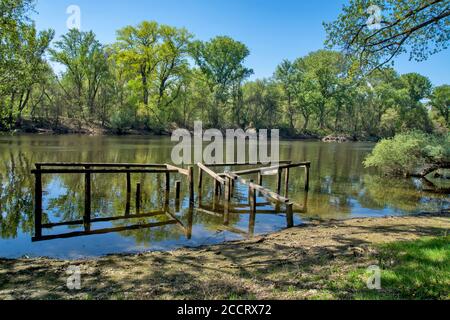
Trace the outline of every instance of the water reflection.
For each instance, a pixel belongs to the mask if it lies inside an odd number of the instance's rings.
[[[33,195],[34,179],[30,172],[36,162],[96,162],[119,163],[170,163],[171,144],[168,138],[123,137],[35,136],[0,136],[0,257],[18,257],[23,255],[73,258],[120,252],[134,252],[144,250],[172,249],[183,246],[194,246],[238,239],[256,234],[271,232],[287,226],[286,208],[278,208],[266,202],[266,198],[258,197],[258,214],[252,217],[249,213],[248,190],[245,186],[238,185],[228,215],[224,214],[223,203],[214,201],[212,182],[205,182],[202,194],[202,206],[190,210],[187,186],[183,183],[180,203],[174,201],[174,181],[183,179],[176,177],[172,180],[171,191],[168,202],[165,193],[165,180],[163,175],[134,174],[131,178],[133,187],[139,182],[142,187],[142,204],[139,213],[152,213],[168,207],[170,212],[182,223],[163,224],[174,219],[166,214],[128,219],[105,221],[107,219],[136,213],[136,206],[133,200],[127,202],[126,181],[121,175],[114,176],[92,175],[92,218],[95,222],[87,230],[112,229],[116,232],[85,237],[60,239],[32,243],[31,238],[34,234]],[[442,193],[437,193],[424,181],[412,179],[387,179],[362,167],[362,161],[374,145],[365,143],[332,144],[293,141],[280,143],[281,159],[289,159],[295,162],[312,161],[310,194],[304,192],[304,176],[301,170],[291,172],[289,196],[293,202],[306,205],[301,208],[294,208],[294,223],[313,217],[334,219],[354,217],[407,214],[423,211],[436,211],[450,207],[449,194],[445,190],[446,186],[441,186]],[[43,179],[43,224],[82,220],[84,208],[84,177],[76,175],[45,175]],[[48,236],[78,232],[86,232],[85,225],[58,225],[42,232]],[[276,190],[276,178],[266,178],[263,186]],[[151,228],[139,227],[156,223],[162,224]]]

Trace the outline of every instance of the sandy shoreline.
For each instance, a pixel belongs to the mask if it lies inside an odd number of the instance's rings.
[[[314,221],[308,224],[252,239],[193,249],[184,248],[168,252],[152,252],[133,255],[112,255],[98,258],[72,261],[45,258],[8,260],[0,258],[0,299],[230,299],[240,298],[255,299],[306,299],[323,297],[333,299],[351,298],[351,292],[334,292],[328,288],[330,279],[338,278],[354,268],[369,266],[376,260],[376,246],[382,243],[413,240],[428,236],[447,236],[450,228],[450,212],[446,212],[403,217],[363,218],[340,221]],[[67,269],[71,266],[79,267],[82,281],[81,290],[68,290],[67,285]]]

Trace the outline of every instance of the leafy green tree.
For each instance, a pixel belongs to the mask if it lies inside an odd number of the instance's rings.
[[[27,107],[34,89],[42,80],[49,68],[44,56],[54,35],[52,30],[38,32],[33,23],[30,23],[27,15],[32,8],[32,1],[8,0],[0,3],[0,26],[0,73],[0,128],[12,128],[20,125],[23,111]]]
[[[153,124],[162,127],[166,124],[167,120],[162,118],[170,114],[168,108],[174,104],[180,93],[183,78],[188,70],[188,64],[187,60],[188,48],[192,35],[185,30],[163,25],[159,25],[153,21],[145,21],[135,27],[128,26],[118,31],[117,42],[114,46],[115,50],[115,58],[119,66],[126,68],[126,75],[134,84],[135,89],[141,91],[141,101],[148,121],[151,113],[158,122]],[[147,122],[147,126],[151,124]]]
[[[241,83],[254,72],[250,69],[246,68],[243,63],[249,54],[249,50],[245,45],[226,36],[219,36],[207,42],[197,41],[193,42],[191,46],[191,52],[192,56],[201,70],[204,74],[209,88],[214,97],[214,102],[209,111],[209,116],[210,124],[214,127],[218,127],[221,118],[221,114],[226,108],[227,102],[236,86],[239,87]]]
[[[434,89],[431,96],[431,105],[439,114],[445,121],[446,125],[450,127],[450,85],[443,85],[435,88]]]
[[[109,76],[108,69],[107,58],[103,47],[96,38],[94,32],[83,32],[76,29],[72,29],[66,34],[62,36],[61,40],[55,43],[55,49],[50,50],[52,60],[63,65],[66,69],[62,76],[61,87],[65,93],[68,103],[76,109],[78,120],[88,120],[88,115],[91,119],[95,114],[96,110],[96,103],[99,90],[102,83]]]

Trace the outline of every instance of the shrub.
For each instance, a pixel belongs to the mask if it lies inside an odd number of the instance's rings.
[[[412,175],[420,168],[425,166],[446,163],[450,162],[450,135],[438,136],[417,132],[400,134],[391,139],[383,140],[377,144],[372,153],[368,156],[364,162],[365,167],[375,167],[381,169],[384,173],[394,175]]]

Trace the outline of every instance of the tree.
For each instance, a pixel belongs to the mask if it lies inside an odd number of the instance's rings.
[[[150,112],[156,118],[158,126],[163,127],[166,121],[163,117],[168,115],[167,108],[175,102],[179,95],[184,76],[188,68],[187,58],[189,45],[192,35],[185,30],[163,25],[159,25],[153,21],[145,21],[135,27],[128,26],[118,31],[118,42],[114,45],[115,51],[115,58],[120,66],[126,68],[129,80],[140,84],[136,88],[142,91],[141,102],[145,110],[147,119],[147,126],[150,126]]]
[[[294,101],[298,92],[300,81],[300,69],[298,68],[298,64],[295,64],[288,60],[284,60],[276,69],[274,76],[275,80],[279,83],[283,91],[283,95],[285,99],[286,105],[286,112],[288,116],[289,127],[292,132],[295,128],[296,109],[294,105]]]
[[[442,116],[448,126],[450,126],[450,85],[444,85],[434,88],[431,97],[431,106],[438,112],[440,116]]]
[[[191,54],[198,66],[205,76],[209,88],[214,97],[214,102],[209,111],[209,116],[210,124],[214,127],[218,127],[220,120],[220,107],[224,108],[234,88],[240,87],[241,83],[254,72],[250,69],[246,68],[243,64],[249,53],[248,48],[242,43],[225,36],[219,36],[207,42],[197,41],[193,42],[191,46]]]
[[[32,8],[32,2],[24,0],[7,0],[0,3],[0,26],[0,73],[0,129],[4,127],[11,128],[20,124],[23,111],[27,106],[35,86],[41,82],[49,68],[47,63],[44,58],[45,53],[54,35],[54,31],[50,30],[38,32],[33,23],[29,23],[27,15]]]
[[[319,50],[308,55],[303,60],[305,72],[304,76],[307,83],[309,94],[308,100],[312,105],[317,119],[318,125],[321,130],[325,129],[327,124],[327,118],[336,106],[336,97],[340,88],[339,83],[346,74],[346,69],[345,62],[342,55],[336,51]]]
[[[96,111],[96,101],[101,84],[108,76],[108,66],[106,54],[104,48],[96,38],[94,32],[82,32],[76,29],[71,29],[68,33],[62,36],[60,41],[55,43],[55,49],[50,50],[52,60],[63,65],[66,69],[62,76],[61,86],[65,93],[69,104],[75,106],[80,117],[86,120],[86,110],[90,117],[93,117]]]
[[[431,55],[447,48],[450,37],[450,9],[448,0],[407,0],[403,1],[393,0],[352,0],[348,5],[344,5],[343,10],[336,21],[324,25],[328,35],[326,43],[329,47],[339,47],[350,56],[356,57],[364,68],[371,71],[388,63],[398,56],[409,51],[410,58],[419,61],[425,60]]]

